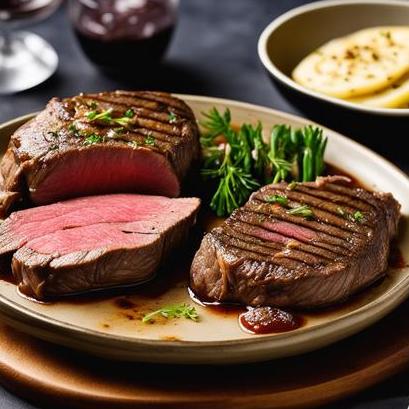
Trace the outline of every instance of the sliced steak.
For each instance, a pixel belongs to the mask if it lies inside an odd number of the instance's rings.
[[[284,183],[268,185],[256,192],[242,208],[238,209],[219,227],[214,229],[204,237],[200,248],[196,254],[191,269],[191,288],[201,298],[214,301],[237,302],[253,306],[312,307],[324,306],[338,302],[372,283],[386,272],[391,238],[397,233],[400,207],[391,194],[374,193],[355,187],[344,178],[320,178],[317,182],[297,184],[295,188]],[[313,214],[310,218],[288,213],[292,208],[296,208],[306,204]],[[285,196],[288,201],[286,206],[271,202],[274,195]]]
[[[0,253],[4,255],[13,253],[12,270],[23,292],[31,294],[38,299],[122,285],[131,285],[150,279],[164,259],[183,242],[195,220],[200,201],[195,198],[186,198],[172,199],[164,197],[127,194],[115,194],[113,195],[84,197],[12,213],[0,226]]]
[[[17,200],[22,199],[36,205],[48,204],[69,198],[98,194],[128,192],[154,194],[175,197],[179,195],[182,181],[191,166],[199,157],[199,131],[192,111],[183,101],[166,93],[152,92],[134,92],[116,91],[93,94],[86,94],[64,99],[53,98],[39,115],[18,129],[11,138],[8,149],[1,163],[1,173],[0,216],[4,216]]]

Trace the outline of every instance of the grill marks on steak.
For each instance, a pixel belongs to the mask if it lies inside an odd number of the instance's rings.
[[[192,111],[184,102],[166,93],[154,92],[135,92],[118,91],[93,94],[86,94],[64,99],[53,98],[43,112],[17,130],[10,140],[9,147],[1,163],[1,185],[3,192],[0,196],[0,213],[5,215],[10,207],[19,199],[25,199],[37,205],[46,204],[67,198],[106,193],[126,192],[157,194],[173,197],[179,196],[181,182],[190,168],[199,159],[199,131]],[[102,112],[110,110],[112,118],[121,118],[130,109],[135,113],[124,126],[113,122],[89,119],[88,114],[92,111]],[[87,137],[95,134],[100,141],[92,144],[83,143]]]
[[[224,224],[205,236],[192,264],[191,273],[191,287],[198,295],[206,299],[230,302],[240,302],[252,306],[267,305],[298,307],[313,307],[332,304],[345,298],[379,278],[386,271],[390,239],[395,235],[399,218],[399,205],[390,194],[372,193],[333,178],[319,180],[315,183],[298,184],[293,191],[284,183],[266,186],[253,194],[248,203],[233,213]],[[277,204],[268,203],[267,198],[274,194],[285,195],[288,199],[288,207],[293,208],[306,204],[313,210],[314,220],[308,220],[299,216],[288,214],[288,210]],[[365,216],[361,223],[346,215],[359,210]]]
[[[24,292],[32,294],[38,299],[121,285],[129,285],[150,279],[158,267],[169,254],[185,240],[191,227],[194,223],[200,199],[190,198],[170,199],[165,197],[124,194],[92,196],[15,212],[0,226],[0,255],[13,253],[12,270]]]

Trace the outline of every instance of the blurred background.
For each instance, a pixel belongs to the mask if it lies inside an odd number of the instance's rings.
[[[257,54],[257,40],[263,29],[275,18],[290,9],[312,1],[306,0],[63,0],[0,0],[0,34],[6,32],[13,33],[20,29],[39,35],[36,44],[33,40],[28,48],[30,53],[37,52],[29,63],[14,62],[23,72],[26,81],[35,82],[55,71],[49,79],[30,89],[10,95],[0,95],[0,121],[4,121],[28,113],[40,110],[52,96],[68,96],[82,92],[119,89],[146,89],[205,95],[235,99],[267,106],[297,114],[303,113],[283,98],[269,80]],[[316,121],[357,139],[381,153],[408,172],[409,164],[399,142],[385,144],[385,134],[409,132],[409,124],[392,129],[389,125],[367,128],[367,124],[354,120],[350,123],[336,116],[314,115]],[[0,37],[0,66],[5,46]],[[0,70],[0,94],[2,81],[11,84]],[[48,50],[38,39],[46,40],[51,46]],[[58,56],[58,65],[53,54],[53,48]],[[6,12],[9,7],[14,8],[14,13]]]
[[[241,100],[290,111],[291,107],[278,95],[265,74],[257,55],[257,40],[262,30],[273,18],[287,10],[306,2],[301,0],[181,0],[177,20],[169,47],[162,61],[162,66],[148,76],[143,72],[145,61],[140,60],[132,73],[125,78],[112,76],[103,72],[85,56],[68,18],[67,2],[50,18],[24,28],[40,35],[54,47],[59,57],[59,65],[56,73],[46,82],[30,90],[10,96],[0,96],[0,120],[4,121],[26,113],[41,109],[49,98],[56,96],[67,96],[81,92],[107,90],[121,88],[140,88],[164,90],[181,93],[201,94]],[[124,62],[137,57],[129,50],[120,57]],[[104,52],[109,55],[109,49]]]

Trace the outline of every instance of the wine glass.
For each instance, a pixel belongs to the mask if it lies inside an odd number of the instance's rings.
[[[58,57],[54,49],[42,38],[36,34],[30,32],[14,30],[29,20],[37,20],[45,18],[52,14],[57,8],[62,0],[0,0],[0,94],[11,94],[31,88],[43,82],[51,76],[55,71],[58,65]]]
[[[151,67],[158,63],[164,54],[170,41],[176,22],[177,16],[178,0],[70,0],[69,5],[70,15],[75,33],[83,50],[90,60],[101,68],[111,72],[139,72],[147,67]]]

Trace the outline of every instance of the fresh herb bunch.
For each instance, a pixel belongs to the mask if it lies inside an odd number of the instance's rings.
[[[213,108],[210,112],[204,115],[206,119],[202,122],[202,126],[208,131],[201,137],[201,143],[203,151],[204,161],[202,169],[202,175],[207,178],[218,180],[218,187],[210,203],[210,207],[215,211],[218,216],[223,216],[229,214],[236,208],[242,205],[248,198],[251,193],[260,186],[253,174],[253,167],[255,162],[252,156],[252,151],[254,147],[252,135],[257,131],[250,125],[243,125],[239,131],[234,130],[231,124],[231,115],[228,109],[222,116],[217,109]],[[220,143],[216,143],[216,137],[224,138]]]
[[[200,123],[204,131],[201,137],[201,143],[203,156],[202,175],[206,178],[216,180],[218,184],[209,206],[219,216],[229,215],[232,211],[245,203],[252,192],[262,185],[284,181],[314,181],[325,169],[324,156],[327,140],[320,128],[309,126],[296,130],[287,125],[277,125],[273,127],[269,144],[264,142],[262,126],[260,122],[255,126],[248,124],[243,124],[238,128],[231,125],[231,113],[227,108],[222,115],[215,107],[206,113],[202,113],[205,119]]]

